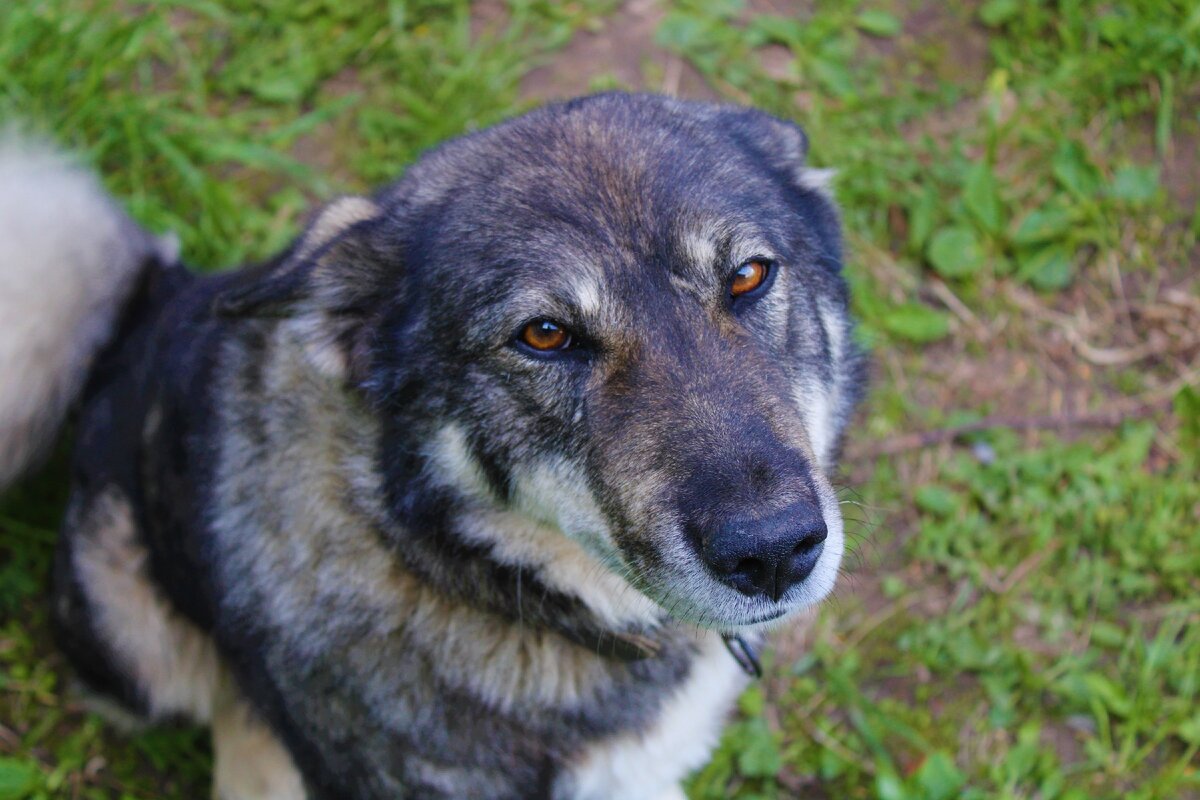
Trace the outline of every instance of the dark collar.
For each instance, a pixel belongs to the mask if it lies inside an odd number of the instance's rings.
[[[745,673],[752,678],[762,678],[762,668],[755,647],[740,635],[734,634],[722,634],[723,641],[732,656]]]
[[[588,628],[562,627],[557,632],[573,642],[599,655],[619,661],[631,662],[656,657],[661,653],[663,645],[650,634],[607,631],[599,628]],[[762,668],[755,647],[740,635],[726,633],[721,636],[731,655],[745,673],[752,678],[762,678]]]

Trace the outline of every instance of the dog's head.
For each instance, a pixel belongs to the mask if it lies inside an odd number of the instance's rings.
[[[270,277],[233,302],[308,307],[317,362],[366,394],[385,431],[380,459],[393,512],[417,531],[455,502],[495,503],[561,531],[677,618],[725,629],[765,622],[816,602],[832,588],[843,549],[839,504],[825,474],[857,394],[860,358],[851,338],[837,214],[819,171],[805,167],[806,140],[799,128],[758,111],[645,96],[604,95],[546,108],[435,149],[375,200],[349,199],[330,206]]]

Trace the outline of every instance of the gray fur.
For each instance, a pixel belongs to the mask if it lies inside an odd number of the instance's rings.
[[[547,108],[442,146],[373,198],[343,198],[328,206],[289,250],[264,266],[205,280],[159,265],[123,318],[121,338],[98,359],[82,404],[74,496],[56,573],[59,640],[91,685],[151,718],[176,710],[214,722],[219,759],[237,758],[237,741],[262,755],[260,765],[219,763],[217,793],[232,800],[257,785],[285,798],[302,784],[308,797],[677,797],[679,779],[702,762],[743,679],[719,638],[722,631],[757,639],[766,625],[800,617],[831,589],[841,554],[841,516],[827,476],[861,385],[862,360],[851,337],[836,210],[821,179],[804,165],[807,141],[797,127],[752,110],[633,95],[605,95]],[[727,519],[764,520],[805,502],[818,510],[829,533],[811,574],[774,599],[737,590],[708,569],[700,550],[706,527]],[[182,643],[198,631],[217,653],[200,693],[173,694],[179,670],[162,677],[127,629],[147,616]],[[544,317],[573,329],[580,347],[551,357],[527,350],[515,336],[526,322]],[[728,276],[752,258],[770,263],[770,280],[753,300],[730,298]],[[149,599],[133,606],[112,601],[110,585]],[[109,556],[122,548],[139,554],[122,573]]]

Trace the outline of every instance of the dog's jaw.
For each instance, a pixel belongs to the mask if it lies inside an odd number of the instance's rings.
[[[497,560],[535,570],[548,587],[579,598],[605,627],[615,631],[651,628],[662,622],[663,610],[631,585],[619,554],[608,532],[608,525],[585,483],[563,458],[551,458],[514,476],[510,501],[500,502],[487,484],[477,459],[471,454],[463,428],[453,422],[441,426],[426,454],[435,480],[459,494],[471,512],[464,514],[458,530],[473,543],[488,546]]]

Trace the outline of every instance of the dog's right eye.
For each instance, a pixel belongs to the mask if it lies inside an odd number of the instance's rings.
[[[539,318],[526,323],[516,337],[518,344],[541,355],[547,355],[570,349],[574,343],[574,338],[566,327],[552,320],[544,318]]]
[[[768,285],[772,270],[771,263],[765,259],[755,258],[745,262],[733,273],[729,280],[729,293],[735,299],[744,297],[749,298],[762,293]]]

